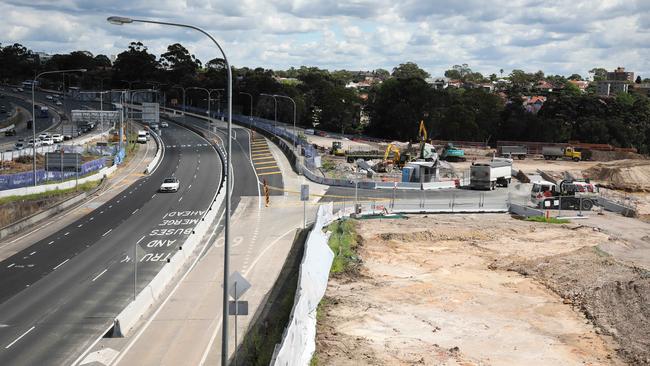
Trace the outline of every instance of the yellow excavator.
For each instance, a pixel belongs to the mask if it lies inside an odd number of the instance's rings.
[[[389,144],[385,151],[384,158],[383,156],[383,161],[375,166],[375,170],[378,172],[390,172],[394,166],[398,166],[398,167],[402,165],[400,151],[398,147],[393,144]],[[390,158],[391,151],[393,154],[392,158]]]

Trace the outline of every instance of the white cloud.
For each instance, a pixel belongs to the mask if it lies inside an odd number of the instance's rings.
[[[120,27],[109,25],[105,20],[108,15],[120,15],[192,24],[204,28],[222,44],[233,64],[239,66],[278,68],[305,65],[322,67],[370,70],[379,67],[390,69],[400,63],[412,60],[436,76],[454,64],[468,63],[472,68],[485,74],[496,73],[503,67],[507,73],[514,68],[535,71],[541,69],[548,73],[585,73],[595,66],[612,68],[620,65],[650,78],[650,66],[646,61],[650,55],[650,0],[563,1],[501,0],[438,0],[434,1],[412,0],[350,0],[346,1],[294,0],[114,0],[110,2],[95,0],[4,0],[0,4],[2,44],[21,43],[34,50],[55,53],[81,49],[111,55],[125,50],[130,41],[140,40],[159,56],[170,43],[180,42],[204,62],[216,57],[215,47],[199,33],[175,28],[136,24]]]

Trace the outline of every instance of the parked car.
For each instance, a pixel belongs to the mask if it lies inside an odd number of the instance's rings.
[[[177,192],[179,188],[180,184],[179,180],[178,179],[174,177],[169,177],[171,178],[165,178],[159,190],[161,192]]]

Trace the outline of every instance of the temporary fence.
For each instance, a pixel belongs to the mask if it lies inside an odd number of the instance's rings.
[[[319,206],[314,225],[306,241],[303,258],[299,270],[298,282],[293,306],[288,325],[284,332],[281,344],[276,348],[271,365],[283,366],[296,365],[308,365],[315,349],[316,319],[317,307],[325,293],[328,281],[330,269],[334,255],[328,244],[330,233],[324,233],[323,228],[334,220],[332,203]]]
[[[32,171],[10,174],[0,175],[0,190],[14,189],[34,185],[34,174],[36,177],[36,185],[60,181],[80,176],[84,176],[92,172],[102,169],[106,165],[104,157],[91,161],[87,162],[81,165],[79,171],[47,171],[43,169],[36,170],[36,172]]]

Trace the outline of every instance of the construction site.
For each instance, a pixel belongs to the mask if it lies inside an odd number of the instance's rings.
[[[439,214],[349,218],[349,231],[342,233],[331,227],[330,245],[337,256],[346,256],[340,240],[348,238],[349,251],[344,269],[331,272],[327,289],[317,313],[316,349],[312,365],[650,365],[650,181],[650,160],[633,151],[595,145],[588,149],[576,143],[559,146],[504,145],[492,148],[426,140],[426,131],[422,131],[420,143],[383,142],[339,139],[326,136],[307,137],[324,152],[321,172],[330,178],[392,182],[416,182],[458,180],[473,189],[507,189],[511,198],[539,208],[562,209],[566,207],[543,207],[545,185],[553,186],[553,194],[596,194],[621,202],[632,209],[632,218],[606,211],[580,201],[565,218],[532,220],[509,214]],[[484,165],[497,172],[496,184],[474,184],[475,170]],[[499,165],[509,167],[501,180]],[[543,199],[535,202],[535,189]],[[576,213],[586,207],[590,214]]]

